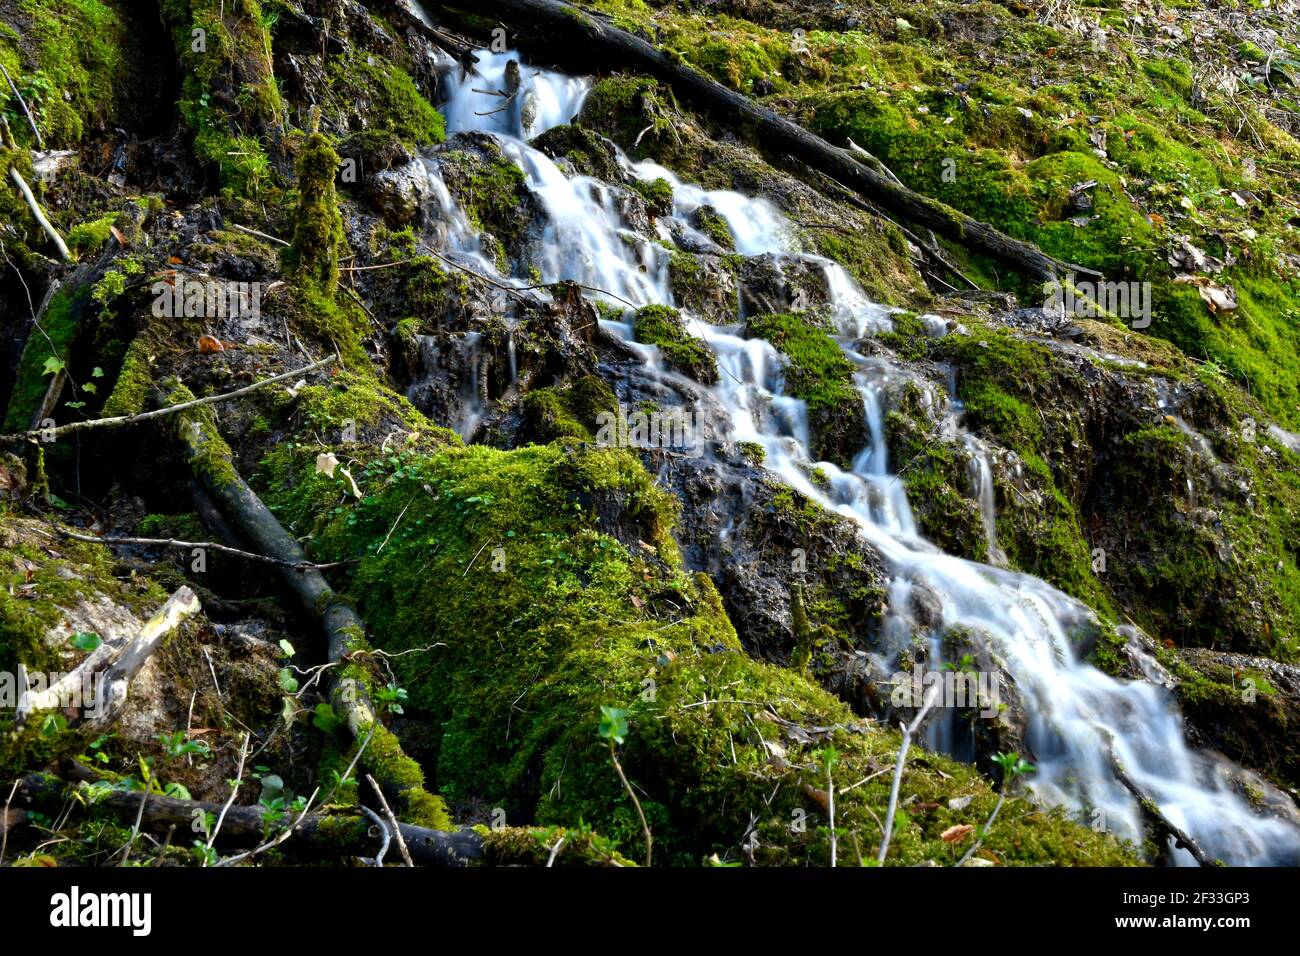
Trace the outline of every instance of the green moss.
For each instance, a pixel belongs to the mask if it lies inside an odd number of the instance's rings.
[[[717,381],[718,375],[716,360],[712,352],[704,342],[687,332],[677,310],[662,305],[649,305],[637,310],[633,320],[633,333],[638,342],[657,346],[669,367],[701,382],[712,383]]]
[[[768,340],[790,360],[786,372],[786,393],[807,402],[810,407],[836,407],[858,399],[852,380],[854,366],[831,336],[804,314],[767,314],[750,319],[746,331],[747,335]]]
[[[622,855],[610,842],[583,825],[571,828],[557,827],[509,827],[491,828],[480,826],[474,829],[483,839],[483,865],[496,866],[554,866],[561,867],[584,866],[637,866],[635,862]]]
[[[353,129],[364,125],[367,135],[381,134],[394,137],[412,149],[440,143],[445,139],[445,124],[442,116],[421,94],[409,74],[399,66],[375,54],[357,51],[343,56],[328,58],[332,102]],[[365,91],[364,109],[358,107],[358,91]]]
[[[614,412],[618,405],[613,393],[601,377],[593,375],[582,377],[567,385],[559,387],[532,389],[523,401],[524,435],[528,440],[543,443],[564,439],[591,441],[598,426],[598,416],[604,412]]]
[[[279,144],[262,142],[261,133],[277,140],[284,132],[284,105],[273,70],[270,22],[258,0],[163,0],[161,7],[164,23],[169,27],[182,64],[184,77],[179,105],[181,115],[193,133],[195,156],[218,169],[223,190],[231,197],[260,198],[274,178],[268,147],[278,148]]]
[[[533,139],[530,145],[555,159],[566,159],[578,174],[595,177],[610,182],[619,182],[623,177],[613,145],[595,131],[579,125],[562,125],[551,128]]]
[[[723,249],[734,250],[734,238],[726,221],[712,206],[705,205],[696,210],[694,217],[696,226]]]
[[[662,177],[649,181],[637,179],[632,184],[633,188],[645,199],[648,208],[653,216],[665,216],[671,214],[673,207],[673,192],[671,184]]]
[[[66,236],[66,242],[70,250],[75,254],[79,255],[87,251],[97,251],[107,241],[111,234],[111,229],[116,219],[116,214],[110,214],[100,218],[82,223],[72,228]]]
[[[106,417],[137,414],[144,410],[152,387],[152,342],[144,335],[135,338],[127,349],[121,368],[112,390],[104,404],[101,414]]]
[[[69,359],[69,348],[78,331],[80,314],[89,296],[87,287],[68,284],[55,293],[42,317],[40,331],[32,329],[22,354],[15,377],[15,383],[6,408],[4,429],[9,432],[25,430],[29,427],[48,387],[49,377],[46,370],[51,359],[61,368]]]
[[[0,31],[0,60],[16,83],[41,130],[46,148],[75,146],[90,128],[107,120],[117,97],[123,92],[122,48],[126,41],[124,23],[112,4],[95,0],[65,0],[57,5],[38,0],[20,0],[5,11],[4,31]],[[20,143],[34,147],[34,138],[6,83],[0,101],[11,114],[10,129]]]
[[[551,445],[501,452],[482,447],[450,450],[407,464],[373,495],[336,513],[322,513],[314,539],[321,556],[366,553],[349,586],[378,641],[388,650],[425,647],[434,635],[448,646],[390,659],[420,715],[442,730],[432,768],[440,793],[458,800],[475,799],[506,810],[507,820],[571,826],[585,820],[628,856],[639,856],[640,826],[595,731],[598,705],[617,704],[630,709],[631,734],[620,758],[642,797],[661,862],[693,862],[736,845],[758,807],[760,860],[767,863],[825,862],[828,838],[801,786],[821,779],[809,746],[785,738],[767,708],[802,727],[834,727],[830,739],[843,755],[845,780],[897,751],[897,736],[857,724],[845,706],[800,676],[746,657],[707,577],[685,573],[670,533],[676,506],[632,456],[614,449],[567,450]],[[1130,858],[1108,838],[1015,800],[1005,829],[990,834],[988,852],[1004,862],[1121,862]],[[928,756],[911,764],[903,797],[947,806],[946,796],[967,793],[976,798],[966,815],[983,820],[996,797],[970,768]],[[961,853],[938,836],[955,812],[939,809],[934,817],[903,815],[891,852],[891,862],[950,861]],[[888,780],[846,794],[836,822],[867,835],[887,800]],[[786,744],[785,763],[774,762],[764,740]],[[803,833],[789,827],[796,809],[813,820]]]
[[[522,170],[503,154],[494,142],[484,146],[482,153],[455,150],[439,154],[439,161],[449,190],[476,227],[490,233],[507,249],[516,250],[531,222],[531,216],[527,214],[529,195]],[[503,249],[498,262],[508,272],[508,263]]]
[[[335,187],[335,178],[340,159],[324,134],[312,133],[300,153],[298,165],[298,199],[293,240],[283,256],[286,273],[328,297],[332,297],[337,287],[339,275],[339,250],[346,243]]]

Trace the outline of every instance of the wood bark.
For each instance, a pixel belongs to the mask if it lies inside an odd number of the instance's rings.
[[[367,818],[358,814],[307,814],[284,844],[286,848],[335,856],[365,855],[374,856],[382,842],[382,836]],[[188,832],[198,813],[220,815],[224,805],[152,795],[142,799],[141,793],[123,790],[105,790],[96,795],[92,806],[133,821],[139,813],[142,826],[152,830],[165,830],[171,826]],[[483,857],[483,838],[473,830],[441,831],[399,822],[399,833],[415,863],[430,866],[465,866]],[[57,778],[34,773],[20,779],[12,801],[13,808],[58,814],[73,788]],[[267,834],[262,807],[233,805],[226,810],[216,843],[240,847],[259,843]],[[8,795],[12,784],[5,784],[3,792]]]

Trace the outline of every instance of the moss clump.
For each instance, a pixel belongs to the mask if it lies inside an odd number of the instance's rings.
[[[235,198],[258,198],[274,181],[272,151],[278,154],[284,131],[284,105],[274,73],[270,31],[271,19],[257,0],[162,0],[161,11],[182,64],[184,78],[179,105],[182,117],[194,134],[194,149],[197,157],[217,170],[224,193]]]
[[[562,125],[551,128],[533,139],[529,144],[554,159],[566,159],[577,173],[610,182],[619,182],[623,176],[614,146],[595,131],[580,125]]]
[[[378,642],[391,652],[445,640],[447,647],[391,659],[420,714],[442,730],[431,768],[440,792],[455,800],[477,800],[505,809],[507,820],[571,826],[585,820],[626,856],[640,856],[641,828],[595,732],[599,704],[620,705],[630,710],[631,734],[619,757],[640,792],[661,862],[698,863],[713,852],[732,854],[757,806],[760,863],[824,863],[829,847],[823,819],[802,785],[825,786],[812,746],[782,728],[816,728],[840,751],[845,781],[895,754],[898,736],[857,724],[844,705],[800,676],[745,656],[707,577],[685,573],[670,532],[676,506],[630,454],[614,449],[568,450],[552,445],[502,452],[482,447],[450,450],[410,462],[369,497],[336,513],[320,513],[314,538],[320,556],[365,553],[349,587]],[[951,861],[962,851],[939,838],[946,825],[986,818],[997,795],[968,767],[928,756],[914,762],[904,782],[904,804],[936,804],[931,812],[902,814],[890,862]],[[1002,862],[1117,863],[1132,859],[1110,839],[1015,799],[1005,827],[990,833],[987,853]],[[866,835],[888,798],[888,780],[846,793],[836,823]],[[947,799],[962,793],[975,798],[965,812],[946,811]],[[801,832],[789,825],[796,813],[811,824]],[[765,742],[780,742],[784,756],[776,761]],[[406,516],[379,549],[403,508]]]
[[[773,313],[752,317],[747,324],[746,335],[770,341],[786,358],[785,393],[807,402],[813,434],[813,452],[816,457],[847,468],[867,439],[861,398],[856,390],[853,379],[854,366],[831,336],[810,315]]]
[[[925,537],[948,553],[983,562],[989,559],[988,541],[978,505],[967,492],[969,484],[965,460],[954,444],[941,440],[936,423],[930,420],[921,408],[919,390],[910,387],[897,408],[887,415],[888,443],[891,467],[895,473],[901,475],[920,530]]]
[[[585,866],[637,866],[635,862],[622,855],[610,842],[583,825],[571,828],[555,827],[509,827],[491,828],[480,826],[474,829],[483,839],[483,865],[496,866],[551,866],[562,867]]]
[[[532,221],[531,211],[533,207],[524,174],[500,149],[494,141],[486,141],[478,151],[453,150],[439,154],[439,161],[449,190],[476,227],[489,233],[504,247],[498,256],[499,264],[507,271],[506,252],[517,254],[525,234]]]
[[[301,152],[298,165],[298,199],[293,240],[282,256],[287,273],[327,297],[332,297],[337,287],[339,275],[339,251],[345,242],[342,219],[339,211],[335,183],[340,158],[325,136],[317,131],[308,138]]]
[[[97,251],[110,237],[112,228],[116,219],[116,214],[111,214],[79,224],[69,231],[66,240],[69,249],[78,256],[87,251]]]
[[[364,129],[368,136],[393,137],[411,149],[442,143],[445,138],[445,124],[442,116],[421,94],[409,74],[400,67],[377,55],[356,51],[340,57],[328,57],[332,101],[341,111],[349,128]],[[364,91],[365,96],[358,101],[358,91]]]
[[[632,185],[645,201],[652,216],[666,216],[671,214],[673,210],[673,190],[671,185],[666,179],[657,178],[653,180],[635,180]]]
[[[40,323],[44,336],[34,330],[30,333],[19,363],[12,392],[7,403],[4,425],[5,431],[20,431],[29,427],[49,384],[48,376],[65,366],[69,358],[69,349],[78,332],[81,314],[89,298],[90,291],[86,286],[69,284],[55,292]]]
[[[614,412],[617,408],[617,401],[612,391],[602,378],[596,375],[582,377],[567,385],[548,388],[532,389],[525,398],[523,404],[524,428],[522,434],[525,440],[542,443],[565,439],[593,441],[593,436],[598,427],[598,417],[601,413]]]
[[[94,0],[68,0],[55,4],[37,0],[18,0],[2,12],[6,21],[0,24],[0,61],[14,80],[41,130],[46,148],[72,145],[82,140],[88,128],[105,121],[122,90],[122,51],[126,38],[123,20],[112,4]],[[7,84],[2,85],[0,100],[11,114],[10,128],[19,143],[35,148],[34,138]]]
[[[136,337],[128,347],[115,383],[101,411],[102,416],[107,417],[138,414],[145,409],[152,383],[152,356],[153,343],[148,336],[142,334]]]
[[[696,210],[693,217],[695,226],[703,232],[723,249],[734,250],[734,237],[725,219],[711,206],[706,204]]]
[[[632,147],[639,136],[643,142],[633,153],[638,156],[645,156],[650,148],[646,137],[641,135],[648,123],[652,129],[648,135],[652,139],[667,132],[670,122],[666,113],[664,94],[655,80],[645,77],[612,76],[600,79],[592,87],[585,99],[579,117],[580,124],[602,132],[626,147]]]
[[[834,339],[806,314],[786,314],[772,313],[751,318],[745,333],[750,337],[762,338],[775,346],[789,361],[786,373],[786,389],[788,394],[806,401],[810,407],[833,407],[858,399],[851,380],[854,367]]]
[[[633,334],[638,341],[658,347],[667,364],[673,369],[706,384],[717,382],[718,374],[716,360],[712,352],[704,342],[687,332],[677,310],[667,306],[649,305],[637,310],[633,320]]]

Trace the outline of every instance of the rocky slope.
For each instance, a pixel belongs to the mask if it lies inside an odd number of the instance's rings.
[[[499,861],[542,862],[563,829],[571,863],[642,860],[646,819],[657,863],[821,864],[875,856],[900,740],[891,675],[933,655],[997,677],[1007,704],[991,721],[961,710],[962,760],[916,749],[907,763],[887,863],[951,865],[963,857],[1006,786],[1011,795],[974,859],[994,865],[1164,862],[1169,850],[1153,821],[1132,844],[1004,778],[1006,753],[1035,760],[1023,697],[979,629],[949,626],[942,597],[914,587],[901,604],[891,590],[894,558],[816,495],[871,442],[870,416],[831,313],[838,291],[800,259],[742,252],[725,216],[706,204],[680,223],[670,180],[635,176],[619,156],[662,164],[678,182],[765,198],[804,251],[838,262],[889,321],[846,338],[862,360],[902,370],[879,392],[887,455],[923,538],[950,555],[1036,576],[1087,607],[1072,619],[1071,646],[1106,674],[1172,687],[1193,745],[1222,756],[1223,785],[1270,817],[1296,821],[1300,629],[1300,208],[1300,42],[1289,5],[925,3],[599,1],[590,9],[840,145],[857,142],[907,185],[1111,280],[1151,284],[1149,326],[1120,315],[1060,315],[1023,276],[901,222],[644,76],[602,69],[573,115],[529,145],[608,192],[629,241],[660,246],[674,303],[631,309],[580,285],[547,283],[548,208],[502,137],[447,128],[448,95],[462,80],[456,50],[491,46],[497,22],[449,5],[381,2],[0,0],[0,58],[21,96],[6,94],[4,163],[28,182],[76,261],[64,263],[9,179],[0,191],[0,394],[8,433],[160,408],[177,394],[216,395],[338,354],[335,364],[208,408],[232,459],[192,462],[175,417],[6,442],[0,458],[0,672],[69,671],[99,641],[126,639],[183,583],[203,604],[134,680],[126,713],[110,730],[91,729],[76,710],[0,715],[0,777],[89,766],[106,784],[223,802],[242,766],[241,803],[263,802],[272,834],[297,796],[378,807],[348,768],[373,773],[409,822],[440,829],[477,824]],[[808,409],[808,486],[792,487],[758,445],[709,431],[709,397],[730,372],[692,329],[694,320],[725,328],[780,355],[784,393]],[[251,545],[199,486],[233,464],[367,626],[332,663],[311,610],[294,607],[266,564],[165,541]],[[699,407],[706,421],[701,449],[610,447],[600,431],[612,415]],[[122,850],[131,823],[92,812],[65,824],[78,838],[41,851],[63,863],[96,863]],[[326,686],[342,672],[361,683],[377,716],[354,735]],[[32,810],[9,842],[11,857],[29,855],[53,820]],[[133,851],[181,865],[207,858],[180,838]],[[598,733],[602,705],[625,711],[617,748]],[[253,311],[210,307],[251,283],[260,297]],[[446,253],[470,235],[491,278]],[[156,541],[100,546],[64,537],[66,531]],[[193,308],[158,309],[192,284],[203,290]],[[647,372],[646,344],[671,375]]]

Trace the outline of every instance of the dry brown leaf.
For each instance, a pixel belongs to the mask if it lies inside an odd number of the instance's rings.
[[[947,829],[941,833],[941,838],[944,842],[951,843],[962,842],[974,829],[973,825],[966,824],[958,824]]]
[[[829,797],[827,791],[816,788],[804,782],[803,787],[804,792],[820,806],[823,811],[829,812]]]

